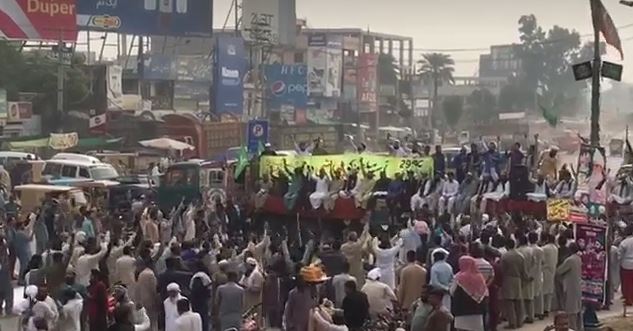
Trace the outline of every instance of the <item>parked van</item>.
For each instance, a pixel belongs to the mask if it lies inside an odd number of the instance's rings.
[[[12,163],[14,163],[18,161],[27,160],[37,160],[40,158],[35,154],[22,152],[2,151],[0,153],[0,164],[4,166],[6,166]]]
[[[97,162],[90,162],[74,160],[56,159],[47,160],[42,174],[51,178],[83,178],[97,180],[115,179],[119,176],[115,168],[111,165],[107,163]]]
[[[51,158],[51,160],[61,160],[76,161],[80,162],[96,164],[98,163],[102,163],[99,159],[93,156],[86,155],[82,154],[72,153],[58,153]]]

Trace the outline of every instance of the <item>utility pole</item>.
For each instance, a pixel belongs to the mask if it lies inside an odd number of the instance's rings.
[[[598,26],[594,23],[594,55],[593,64],[592,87],[591,101],[590,136],[590,141],[593,146],[600,146],[600,127],[599,123],[600,119],[600,86],[601,64],[600,39],[600,32]],[[589,0],[591,5],[592,13],[596,13],[596,0]]]
[[[63,40],[59,40],[57,47],[57,61],[58,59],[57,68],[57,106],[56,110],[60,115],[63,114],[64,109],[64,50],[65,46]]]

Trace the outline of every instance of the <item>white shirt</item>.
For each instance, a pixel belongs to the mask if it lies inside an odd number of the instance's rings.
[[[62,307],[62,317],[60,320],[59,329],[66,331],[81,331],[81,322],[80,318],[83,307],[83,300],[80,296],[78,298],[70,300]]]
[[[446,180],[443,185],[442,188],[442,195],[447,197],[451,197],[455,196],[458,192],[459,188],[459,183],[454,179],[452,180]]]
[[[107,248],[102,245],[101,250],[96,254],[91,255],[87,254],[81,255],[78,259],[75,266],[76,277],[77,283],[87,287],[90,281],[90,276],[91,270],[95,269],[99,269],[99,262],[101,259],[107,253]]]
[[[620,264],[621,268],[628,270],[633,270],[633,236],[629,236],[621,242],[618,248],[618,253],[620,260]]]
[[[177,302],[181,299],[185,297],[179,294],[174,298],[167,297],[164,301],[165,323],[165,327],[164,331],[179,331],[176,321],[179,316],[177,308]]]
[[[129,255],[125,255],[120,257],[116,260],[115,267],[115,282],[121,282],[129,287],[131,285],[135,283],[136,259]]]
[[[177,329],[177,331],[202,331],[202,323],[201,316],[197,313],[189,311],[184,313],[177,318],[175,322]]]

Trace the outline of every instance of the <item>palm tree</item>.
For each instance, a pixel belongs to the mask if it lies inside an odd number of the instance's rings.
[[[454,80],[453,75],[455,62],[448,54],[436,53],[423,54],[423,59],[417,62],[421,66],[418,72],[422,80],[423,80],[427,83],[432,84],[433,90],[432,111],[429,115],[430,124],[433,123],[432,118],[437,111],[438,101],[438,87],[445,83],[453,84]]]

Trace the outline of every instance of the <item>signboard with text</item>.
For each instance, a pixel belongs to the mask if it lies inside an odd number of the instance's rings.
[[[76,11],[75,0],[0,0],[0,39],[4,38],[8,39],[42,41],[59,41],[74,42],[77,38]]]

